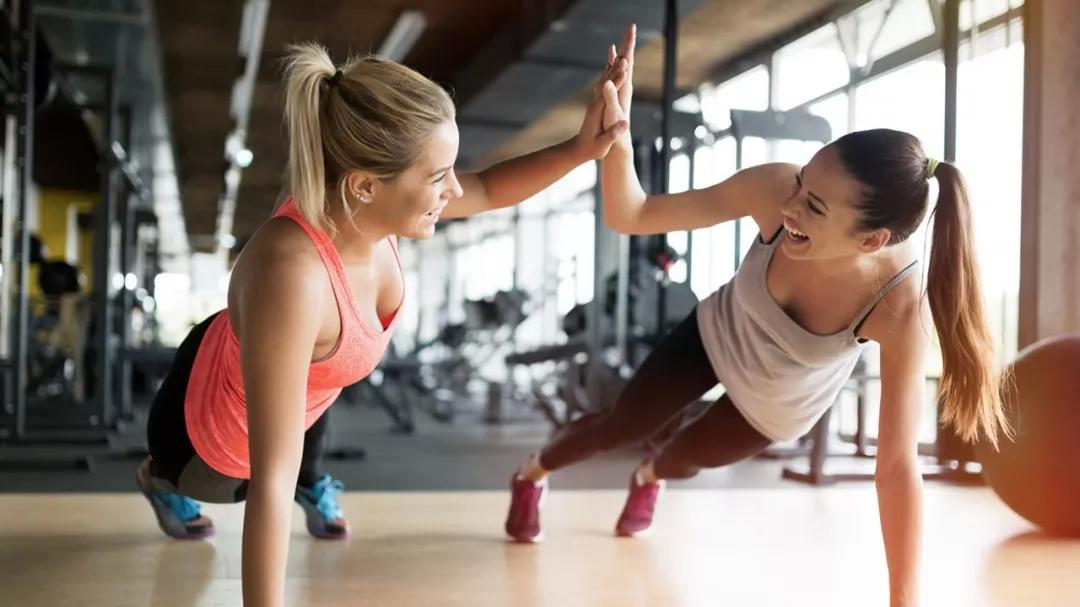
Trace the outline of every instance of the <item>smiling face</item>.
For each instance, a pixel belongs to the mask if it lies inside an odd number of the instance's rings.
[[[862,193],[860,183],[847,173],[836,150],[831,146],[826,146],[819,151],[803,169],[792,184],[792,195],[783,203],[781,210],[784,220],[785,233],[781,245],[783,251],[788,257],[805,260],[826,260],[874,252],[889,242],[889,231],[885,229],[867,231],[858,229],[860,217],[856,205]]]
[[[406,170],[391,178],[377,178],[360,171],[352,172],[347,179],[350,190],[354,192],[353,200],[360,200],[363,221],[388,233],[414,239],[424,239],[433,235],[440,214],[450,200],[462,197],[463,192],[453,167],[458,154],[458,130],[454,121],[446,121],[435,129],[416,160]]]

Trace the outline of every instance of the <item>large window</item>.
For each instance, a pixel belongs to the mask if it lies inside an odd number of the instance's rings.
[[[1012,360],[1016,352],[1019,287],[1023,87],[1023,65],[1022,24],[1017,22],[984,32],[972,43],[968,41],[961,45],[958,84],[957,162],[967,181],[972,202],[976,245],[982,270],[983,285],[992,332],[1001,340],[1003,360]]]
[[[999,17],[1011,8],[1017,8],[1023,5],[1023,0],[962,0],[960,7],[960,26],[962,30],[970,30],[972,23],[983,23],[995,17]]]
[[[940,158],[944,152],[944,66],[940,52],[857,86],[855,105],[855,131],[883,127],[906,131],[915,135],[922,141],[927,153]]]
[[[761,59],[773,69],[758,68],[717,86],[701,88],[705,121],[718,135],[717,141],[697,148],[694,157],[694,188],[707,187],[731,175],[738,168],[775,160],[805,164],[822,145],[814,141],[743,139],[739,164],[729,116],[730,109],[805,110],[828,121],[834,138],[852,130],[889,128],[907,131],[919,137],[929,155],[942,159],[945,151],[945,68],[934,12],[940,17],[944,2],[933,4],[924,0],[875,0]],[[1016,356],[1019,271],[1023,69],[1022,25],[1017,10],[1022,0],[964,0],[960,7],[960,29],[956,163],[966,177],[973,206],[975,238],[989,320],[1004,363]],[[692,244],[693,264],[689,283],[702,298],[732,277],[736,261],[757,233],[751,220],[740,220],[738,245],[734,221],[695,232]],[[930,225],[924,225],[910,238],[922,252],[923,272],[929,263]],[[930,382],[922,437],[930,441],[935,433],[933,386]],[[926,372],[932,377],[940,374],[940,358],[935,347]],[[866,356],[871,376],[879,372],[877,356],[871,349]],[[845,428],[855,423],[847,402],[839,416]],[[871,416],[876,409],[877,390],[870,386]],[[936,182],[931,182],[931,207],[937,200]],[[772,106],[767,103],[770,88],[773,92]],[[882,65],[892,68],[880,74]]]
[[[730,279],[734,271],[734,227],[730,221],[715,226],[695,231],[691,247],[692,259],[690,282],[691,288],[700,299],[706,297],[720,285]],[[734,172],[734,139],[727,137],[711,145],[697,148],[694,158],[694,188],[701,189],[713,185]]]
[[[840,41],[837,26],[831,23],[777,52],[774,58],[774,73],[776,77],[776,109],[786,110],[843,86],[849,82],[849,65]]]
[[[935,33],[935,26],[929,3],[925,0],[875,0],[839,20],[839,24],[843,37],[845,48],[851,56],[852,67],[864,68],[880,58]]]
[[[766,110],[769,106],[769,73],[765,65],[760,65],[726,82],[714,87],[703,87],[701,94],[701,109],[706,125],[715,130],[730,128],[730,109]]]

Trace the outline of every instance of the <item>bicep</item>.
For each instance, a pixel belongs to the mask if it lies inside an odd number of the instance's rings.
[[[641,210],[640,224],[650,233],[698,229],[749,216],[755,220],[762,234],[773,234],[781,224],[780,207],[793,190],[794,178],[799,168],[794,165],[779,163],[771,163],[748,168],[739,172],[727,179],[710,187],[673,194],[649,196]]]
[[[319,314],[312,311],[322,309],[321,285],[313,277],[305,276],[293,270],[285,270],[284,275],[271,280],[257,280],[243,290],[240,299],[240,354],[247,409],[250,462],[253,476],[294,476],[299,463],[304,431],[304,417],[308,369],[319,327]]]
[[[906,318],[894,323],[890,330],[878,340],[881,345],[881,404],[879,416],[878,466],[898,464],[914,459],[917,455],[918,439],[925,399],[925,372],[924,368],[928,339],[919,320],[918,309],[916,305],[913,311],[905,314]]]

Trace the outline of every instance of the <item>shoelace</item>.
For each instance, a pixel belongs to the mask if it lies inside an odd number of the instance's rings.
[[[321,515],[327,520],[332,520],[343,517],[338,499],[338,495],[344,490],[344,485],[342,481],[333,479],[328,475],[322,478],[315,484],[310,493],[314,499],[317,508]]]

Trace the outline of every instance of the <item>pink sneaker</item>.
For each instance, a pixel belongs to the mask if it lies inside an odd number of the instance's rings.
[[[661,480],[654,483],[639,484],[637,472],[630,479],[629,493],[623,510],[616,525],[616,535],[622,537],[634,537],[647,531],[652,524],[656,504],[665,485],[665,481]]]
[[[516,474],[511,481],[511,503],[505,525],[505,531],[511,540],[518,543],[538,543],[544,538],[540,525],[540,508],[547,491],[548,483],[546,478],[537,484]]]

